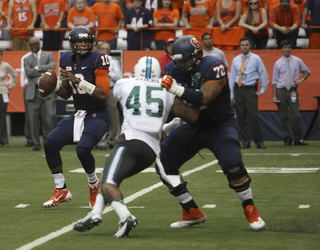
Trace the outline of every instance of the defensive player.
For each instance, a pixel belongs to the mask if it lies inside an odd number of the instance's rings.
[[[197,105],[201,105],[199,117],[195,124],[184,123],[170,133],[170,134],[161,144],[161,150],[160,157],[162,165],[158,164],[158,168],[162,177],[168,175],[172,178],[166,178],[164,182],[168,187],[172,195],[174,195],[182,207],[183,215],[181,220],[172,224],[171,227],[176,228],[188,227],[206,221],[206,216],[197,205],[190,194],[187,188],[187,183],[179,171],[180,167],[200,150],[204,148],[209,148],[218,160],[221,167],[229,182],[230,188],[234,189],[242,203],[243,208],[250,225],[253,230],[260,230],[266,225],[260,217],[256,207],[253,202],[250,184],[251,180],[243,164],[239,140],[237,134],[234,112],[230,102],[230,91],[228,83],[227,70],[226,65],[219,59],[215,57],[202,57],[203,52],[199,40],[193,36],[187,35],[181,37],[174,42],[173,47],[173,61],[166,66],[165,71],[170,75],[165,75],[162,79],[162,84],[167,90],[189,103]],[[174,85],[171,77],[175,78],[182,86]],[[168,180],[176,180],[169,183]]]
[[[189,107],[180,100],[168,92],[160,85],[161,69],[160,63],[153,57],[142,57],[137,63],[134,68],[134,74],[135,78],[118,79],[113,91],[114,96],[118,99],[123,108],[124,120],[121,131],[122,131],[111,153],[106,162],[103,174],[100,178],[100,189],[104,195],[98,194],[94,208],[86,217],[74,225],[74,229],[78,231],[84,232],[101,223],[102,219],[102,212],[106,204],[103,197],[104,196],[108,202],[118,215],[120,219],[118,232],[113,237],[127,237],[131,229],[137,225],[138,221],[129,211],[123,201],[123,195],[118,187],[124,179],[136,174],[151,165],[159,154],[160,148],[160,139],[162,127],[166,121],[171,110],[176,115],[180,116],[183,120],[194,123],[198,117],[199,109]]]
[[[62,83],[56,85],[55,93],[63,99],[68,99],[72,94],[76,112],[70,116],[63,119],[49,135],[44,145],[46,159],[53,176],[56,186],[53,196],[42,205],[47,208],[72,199],[72,195],[67,187],[63,173],[63,167],[61,157],[59,152],[62,147],[77,141],[76,153],[87,175],[90,190],[89,205],[93,208],[98,190],[98,181],[95,169],[95,161],[91,151],[105,133],[109,122],[109,113],[107,107],[107,97],[110,89],[110,85],[108,75],[109,60],[107,55],[100,51],[91,52],[94,38],[91,32],[87,27],[81,26],[77,26],[70,32],[69,39],[71,50],[63,53],[60,59],[60,73],[62,77]]]

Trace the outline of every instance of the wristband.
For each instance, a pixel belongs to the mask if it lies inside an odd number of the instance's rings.
[[[179,97],[181,97],[183,94],[185,90],[186,89],[182,86],[180,86],[176,84],[172,84],[169,90],[168,91],[173,94]]]
[[[260,29],[261,28],[257,27],[257,30],[260,31]]]
[[[58,22],[55,24],[61,26],[61,24],[62,23]]]
[[[300,79],[302,83],[305,79],[303,78],[302,78]]]
[[[165,24],[163,24],[163,28],[165,28]]]
[[[60,82],[57,82],[55,89],[54,88],[53,92],[57,92],[60,88],[61,87]]]
[[[96,87],[96,86],[90,83],[85,80],[81,80],[78,86],[90,95],[92,95]]]
[[[226,24],[228,28],[230,28],[230,24],[228,23]]]

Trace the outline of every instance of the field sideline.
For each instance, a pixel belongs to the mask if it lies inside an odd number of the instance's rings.
[[[109,206],[105,209],[102,224],[85,233],[80,233],[72,230],[72,224],[82,218],[90,211],[88,207],[88,188],[85,174],[74,171],[81,168],[75,152],[75,145],[66,146],[61,152],[67,184],[73,195],[73,200],[50,209],[43,209],[41,204],[53,195],[54,182],[44,158],[44,151],[34,152],[29,148],[25,148],[23,142],[12,142],[9,147],[0,149],[0,164],[1,170],[0,181],[2,189],[0,215],[0,249],[100,249],[104,248],[117,249],[246,249],[319,249],[320,242],[319,155],[320,141],[309,141],[309,146],[304,147],[298,146],[284,147],[282,142],[265,142],[267,149],[261,150],[254,148],[243,150],[243,159],[252,179],[253,197],[261,216],[266,221],[266,229],[261,232],[251,232],[236,194],[228,186],[227,181],[214,157],[208,150],[201,150],[202,157],[197,155],[182,167],[181,171],[187,174],[188,187],[196,202],[209,217],[206,223],[188,229],[170,229],[169,224],[181,218],[181,207],[162,184],[152,168],[123,182],[121,188],[126,198],[129,209],[139,220],[139,225],[131,231],[129,238],[116,239],[111,236],[118,230],[118,217]],[[110,150],[105,151],[93,150],[97,168],[102,168]]]

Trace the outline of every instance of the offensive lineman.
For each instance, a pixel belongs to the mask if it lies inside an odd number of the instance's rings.
[[[151,165],[159,155],[160,147],[160,138],[163,125],[166,121],[170,112],[171,111],[187,122],[194,123],[198,117],[199,113],[198,107],[192,108],[182,103],[182,101],[168,92],[160,85],[161,79],[161,66],[157,59],[149,56],[140,58],[134,68],[134,78],[127,78],[118,80],[114,88],[114,95],[119,101],[123,107],[124,121],[121,130],[122,131],[110,155],[107,159],[103,173],[100,179],[100,186],[103,196],[99,193],[93,210],[84,218],[74,225],[74,229],[81,232],[87,231],[101,223],[102,219],[102,212],[106,205],[105,198],[118,215],[120,220],[118,232],[113,237],[127,237],[131,229],[137,225],[138,221],[129,211],[123,200],[123,196],[119,188],[122,181],[127,178],[138,173]]]
[[[174,130],[170,134],[161,144],[161,151],[160,155],[161,163],[157,162],[157,167],[160,171],[160,177],[169,176],[178,184],[173,184],[167,181],[163,181],[168,187],[171,194],[175,197],[182,207],[183,213],[181,220],[170,225],[175,228],[189,227],[206,221],[206,216],[197,205],[187,189],[187,183],[179,171],[181,166],[203,148],[209,148],[218,160],[221,167],[229,182],[229,187],[235,190],[241,202],[250,226],[253,230],[261,230],[266,224],[260,217],[256,207],[253,202],[250,184],[251,180],[244,166],[237,132],[233,109],[230,102],[230,92],[228,81],[226,65],[219,59],[215,57],[202,57],[203,51],[198,39],[190,35],[185,35],[176,40],[173,45],[173,61],[166,66],[165,71],[169,73],[163,77],[161,85],[169,91],[187,102],[197,105],[201,105],[199,117],[195,124],[182,124]],[[182,86],[174,85],[171,77],[175,78]]]
[[[57,85],[54,92],[63,99],[68,99],[72,94],[76,112],[70,116],[65,118],[57,124],[56,128],[49,134],[44,146],[47,163],[52,173],[56,187],[53,196],[42,205],[47,208],[72,199],[72,195],[67,187],[63,173],[61,156],[59,151],[65,145],[77,142],[76,153],[87,175],[90,193],[89,200],[89,204],[91,208],[94,206],[99,184],[95,169],[95,161],[91,151],[94,146],[98,143],[107,130],[109,122],[109,112],[107,108],[107,98],[110,88],[108,73],[109,61],[108,56],[99,51],[91,52],[92,50],[94,37],[89,28],[82,26],[77,26],[70,32],[69,39],[71,50],[63,53],[60,59],[60,73],[62,77],[62,83]]]

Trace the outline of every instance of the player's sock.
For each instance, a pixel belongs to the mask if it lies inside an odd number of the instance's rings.
[[[61,189],[66,189],[67,187],[65,182],[65,178],[62,171],[61,172],[55,173],[54,172],[53,176],[55,183],[56,187],[58,190]]]
[[[192,208],[198,208],[197,204],[196,204],[191,195],[187,190],[186,192],[175,197],[178,201],[182,207],[186,212],[189,212],[189,209]]]
[[[98,194],[96,198],[96,201],[94,206],[92,210],[92,213],[97,214],[102,214],[102,213],[104,209],[107,204],[107,202],[104,198],[102,194]]]
[[[252,190],[250,186],[249,188],[243,191],[239,192],[237,192],[237,194],[242,203],[243,208],[244,208],[248,205],[254,205],[253,203]]]
[[[122,199],[115,199],[111,204],[111,206],[118,215],[120,219],[120,221],[124,221],[129,215],[131,215],[127,207],[124,203]]]
[[[88,180],[89,184],[93,185],[94,183],[95,185],[98,180],[95,169],[93,172],[89,174],[90,173],[86,173],[87,175]]]

